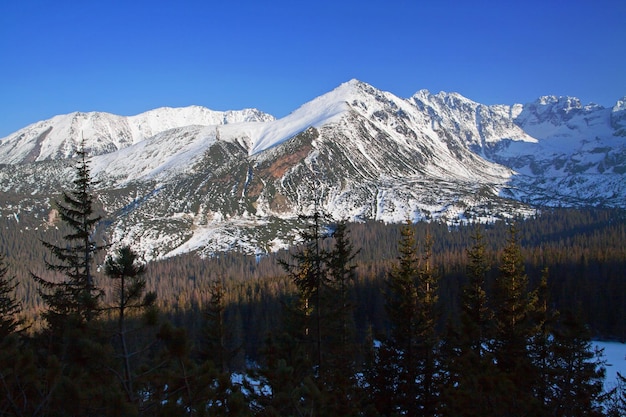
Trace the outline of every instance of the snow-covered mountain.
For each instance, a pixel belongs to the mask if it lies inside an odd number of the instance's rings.
[[[542,205],[593,205],[626,207],[626,97],[611,108],[582,104],[572,97],[543,97],[530,104],[484,106],[452,92],[432,94],[424,89],[406,100],[354,79],[317,98],[278,120],[260,111],[216,112],[199,107],[154,110],[137,116],[124,117],[101,113],[75,113],[36,123],[0,141],[0,190],[7,197],[0,207],[3,214],[16,219],[30,214],[48,222],[49,198],[70,183],[72,170],[68,160],[83,141],[91,156],[92,173],[99,182],[98,196],[106,211],[112,241],[133,243],[149,257],[169,256],[190,251],[209,253],[237,247],[250,252],[274,250],[294,238],[298,216],[320,207],[337,218],[377,220],[395,222],[407,219],[438,218],[451,222],[525,214]]]
[[[74,157],[84,137],[89,155],[93,156],[109,153],[143,141],[155,135],[168,130],[192,125],[207,126],[246,122],[264,122],[274,120],[272,116],[254,109],[246,109],[238,111],[215,111],[199,106],[191,106],[183,108],[159,108],[135,116],[127,117],[99,112],[82,113],[78,112],[56,116],[51,119],[32,124],[0,140],[0,161],[11,164],[24,163]]]

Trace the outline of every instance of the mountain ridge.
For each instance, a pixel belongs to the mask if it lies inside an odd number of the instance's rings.
[[[254,108],[236,112],[216,112],[198,107],[151,111],[138,125],[144,133],[160,130],[147,138],[131,132],[125,119],[103,118],[120,122],[99,130],[76,122],[69,140],[51,142],[51,132],[69,132],[49,124],[32,125],[0,141],[0,189],[8,197],[0,212],[8,217],[29,214],[45,221],[50,210],[50,200],[58,190],[68,186],[73,173],[68,159],[84,137],[86,148],[95,149],[91,157],[92,174],[99,183],[97,193],[108,218],[111,241],[136,244],[149,259],[193,251],[205,255],[235,248],[248,252],[271,251],[288,245],[297,235],[299,216],[320,208],[339,219],[396,222],[421,219],[454,222],[484,221],[534,213],[537,208],[556,205],[575,206],[600,205],[626,208],[626,135],[621,134],[626,125],[626,104],[618,100],[614,108],[583,104],[573,97],[544,96],[526,105],[483,105],[455,93],[420,91],[406,99],[354,79],[306,103],[279,120]],[[125,141],[111,139],[120,130]],[[72,114],[74,118],[85,123],[88,117]]]

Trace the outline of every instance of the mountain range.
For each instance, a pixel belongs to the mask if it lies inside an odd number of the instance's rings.
[[[17,228],[51,227],[57,221],[52,203],[61,190],[71,186],[77,149],[84,145],[97,186],[95,193],[105,213],[107,234],[114,244],[131,243],[149,260],[193,251],[205,256],[228,249],[259,253],[280,249],[293,241],[301,224],[299,216],[320,209],[337,219],[397,222],[406,220],[437,219],[453,223],[476,221],[531,214],[545,206],[595,206],[626,207],[626,96],[609,109],[570,97],[544,96],[529,104],[483,105],[455,93],[419,91],[409,98],[401,98],[354,79],[279,119],[255,109],[220,112],[200,107],[162,108],[129,117],[97,112],[61,115],[30,125],[0,140],[0,213]]]

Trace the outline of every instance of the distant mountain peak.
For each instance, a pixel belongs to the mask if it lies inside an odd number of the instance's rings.
[[[247,122],[268,122],[276,119],[272,116],[255,109],[249,109],[225,111],[216,111],[200,106],[190,106],[186,107],[163,107],[151,110],[132,116],[121,116],[103,112],[75,112],[58,116],[32,124],[0,140],[0,163],[18,164],[18,163],[70,158],[76,155],[83,139],[89,156],[101,155],[125,148],[168,130],[194,125],[201,126],[208,126]]]

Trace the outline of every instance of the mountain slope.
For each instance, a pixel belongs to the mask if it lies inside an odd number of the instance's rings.
[[[258,111],[214,112],[201,108],[159,109],[131,118],[96,113],[60,116],[24,129],[0,142],[0,164],[0,184],[6,200],[0,209],[5,216],[35,216],[41,224],[49,221],[49,198],[68,185],[73,171],[67,160],[83,137],[91,155],[92,174],[99,182],[98,196],[107,214],[111,241],[133,243],[150,259],[196,250],[205,254],[236,248],[252,252],[278,249],[293,239],[299,226],[298,216],[320,207],[336,218],[377,220],[391,222],[413,219],[442,219],[448,222],[491,219],[531,213],[537,205],[595,205],[626,206],[626,134],[626,99],[610,110],[596,105],[583,106],[573,97],[544,97],[526,105],[485,106],[453,93],[432,94],[424,89],[406,100],[353,79],[277,120]]]

